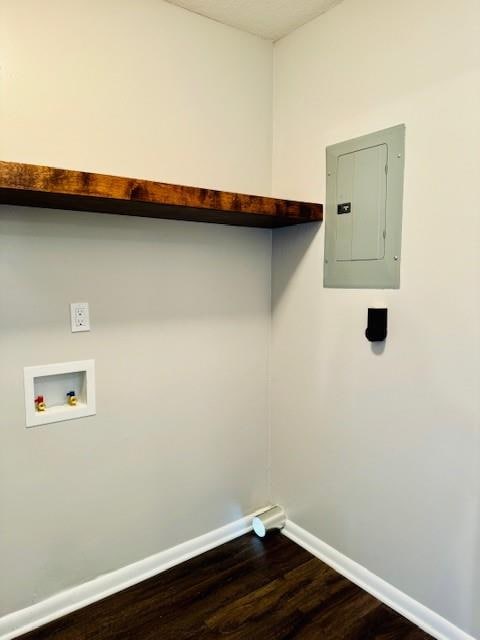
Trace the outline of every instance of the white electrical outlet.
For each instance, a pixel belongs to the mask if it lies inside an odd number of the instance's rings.
[[[71,311],[71,328],[72,332],[90,331],[89,307],[88,303],[84,302],[78,303],[71,303],[70,307]]]

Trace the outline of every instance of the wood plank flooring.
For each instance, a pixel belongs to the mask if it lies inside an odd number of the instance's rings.
[[[22,640],[209,640],[223,638],[230,640],[427,640],[431,637],[354,585],[279,533],[275,533],[262,540],[250,533],[137,585],[22,636]]]

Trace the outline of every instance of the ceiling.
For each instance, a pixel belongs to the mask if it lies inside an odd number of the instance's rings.
[[[171,3],[225,24],[235,27],[273,41],[277,40],[302,25],[323,13],[333,6],[337,4],[342,0],[166,0]]]

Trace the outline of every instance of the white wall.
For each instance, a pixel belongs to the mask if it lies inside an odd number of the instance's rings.
[[[6,207],[0,207],[0,615],[230,522],[267,502],[267,367],[270,314],[271,232],[208,225]],[[155,0],[94,0],[70,1],[0,0],[0,158],[259,193],[270,192],[272,49],[268,43]],[[94,357],[97,368],[97,417],[25,430],[22,367]],[[81,300],[91,303],[91,333],[70,334],[68,303]]]
[[[273,498],[286,506],[290,518],[361,564],[471,633],[480,634],[480,525],[479,339],[480,335],[478,198],[480,133],[479,0],[386,0],[345,0],[339,6],[280,41],[275,47],[274,136],[273,182],[275,195],[324,200],[325,145],[404,122],[407,127],[402,279],[401,291],[323,290],[323,229],[313,225],[275,232],[273,263],[273,359],[272,366]],[[368,306],[384,302],[389,308],[389,335],[384,354],[375,354],[363,336]]]
[[[40,6],[36,0],[0,0],[0,121],[1,125],[0,152],[3,159],[65,167],[259,194],[271,195],[271,81],[272,45],[263,40],[204,18],[159,0],[49,0]]]

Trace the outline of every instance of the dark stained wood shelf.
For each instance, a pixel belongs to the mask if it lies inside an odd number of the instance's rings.
[[[45,166],[0,161],[0,204],[10,204],[26,206],[85,211],[134,216],[213,223],[252,227],[275,228],[323,220],[323,208],[321,204],[310,203],[220,191],[144,180],[62,169]]]

